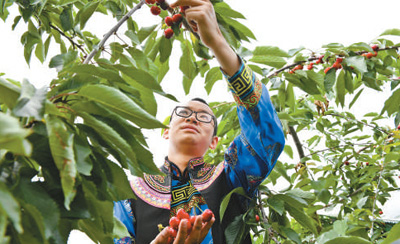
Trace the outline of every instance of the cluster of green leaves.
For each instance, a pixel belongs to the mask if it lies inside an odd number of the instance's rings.
[[[176,30],[173,39],[167,39],[162,36],[163,23],[161,17],[158,25],[141,27],[132,19],[127,19],[125,37],[131,42],[109,42],[109,50],[98,46],[101,39],[84,27],[97,14],[111,15],[118,21],[139,1],[37,0],[0,1],[0,16],[4,21],[8,17],[10,8],[17,6],[20,14],[14,20],[13,29],[21,21],[27,22],[27,30],[22,36],[25,60],[29,63],[33,53],[42,63],[46,59],[50,48],[59,47],[59,54],[51,58],[50,67],[58,70],[58,78],[50,82],[50,89],[36,89],[27,80],[21,84],[10,79],[0,79],[0,240],[4,243],[65,243],[71,230],[78,229],[86,233],[92,240],[107,244],[115,236],[125,236],[127,231],[112,216],[112,202],[133,197],[123,168],[140,177],[143,173],[159,173],[140,129],[165,127],[154,117],[157,112],[156,94],[175,100],[174,96],[163,91],[160,84],[169,70],[169,58],[173,52],[173,42],[179,41],[182,52],[179,65],[182,75],[182,89],[188,94],[195,77],[204,77],[206,91],[210,92],[216,82],[223,77],[218,67],[211,67],[207,60],[212,58],[207,48],[188,30]],[[398,239],[398,224],[390,230],[380,223],[378,201],[382,204],[390,197],[389,193],[398,189],[395,179],[399,173],[400,150],[399,131],[381,125],[380,120],[393,117],[396,125],[400,123],[400,102],[398,45],[387,39],[388,35],[400,36],[400,29],[388,30],[375,42],[379,47],[378,55],[368,60],[360,54],[373,51],[368,43],[358,43],[348,46],[335,43],[324,46],[324,62],[311,70],[297,70],[293,73],[287,72],[296,65],[309,63],[318,58],[316,53],[311,54],[303,48],[284,51],[277,47],[261,46],[249,51],[241,43],[255,38],[252,32],[237,20],[245,17],[221,1],[212,1],[224,37],[269,88],[272,100],[288,136],[298,137],[300,160],[295,159],[293,147],[285,146],[286,160],[280,160],[271,174],[260,188],[260,199],[258,203],[253,202],[248,212],[237,218],[227,229],[228,243],[237,243],[251,228],[256,243],[280,242],[285,243],[367,243],[374,241],[385,243]],[[223,161],[223,151],[240,132],[234,103],[211,103],[217,117],[221,118],[218,135],[221,139],[217,148],[206,155],[207,160],[217,163]],[[389,85],[392,93],[386,100],[382,110],[367,114],[361,120],[348,111],[366,89],[381,90]],[[343,69],[324,71],[339,56],[343,58]],[[100,50],[89,64],[81,64],[92,50]],[[268,188],[286,183],[286,188],[274,192]],[[221,211],[225,210],[230,196],[222,204]],[[334,217],[327,216],[332,208],[336,210]],[[262,217],[261,223],[255,220],[255,213]],[[164,17],[170,13],[163,11],[160,16]],[[320,115],[321,106],[327,111]],[[99,55],[106,50],[110,55]],[[335,105],[327,106],[333,100]]]
[[[14,1],[0,1],[0,18],[7,20],[10,8],[18,8],[19,15],[15,17],[12,30],[22,21],[26,23],[27,31],[21,37],[25,60],[29,64],[33,55],[41,62],[46,61],[50,49],[59,49],[59,53],[50,60],[49,67],[57,70],[58,78],[48,83],[50,88],[37,89],[26,80],[22,83],[9,79],[0,79],[0,200],[0,243],[66,243],[71,229],[78,229],[84,232],[95,242],[110,243],[113,237],[123,237],[129,235],[123,225],[112,216],[112,202],[133,197],[124,169],[137,176],[142,176],[144,172],[151,174],[160,174],[153,160],[141,130],[166,127],[155,118],[157,107],[154,93],[176,101],[174,96],[163,91],[160,84],[169,69],[169,61],[174,41],[180,41],[182,52],[180,63],[183,88],[187,94],[195,77],[199,75],[205,76],[210,87],[223,77],[218,68],[211,68],[206,60],[212,58],[207,48],[189,31],[178,31],[172,40],[164,38],[160,30],[165,27],[161,17],[159,25],[141,27],[131,18],[126,20],[125,38],[131,42],[111,42],[106,47],[98,47],[101,39],[85,28],[87,23],[97,15],[112,15],[117,22],[141,1],[97,1],[79,0],[61,1],[57,0],[35,1],[18,0]],[[215,6],[224,34],[233,46],[238,47],[241,40],[255,37],[250,30],[234,19],[244,17],[219,0]],[[93,50],[99,51],[87,65],[82,63]],[[107,51],[110,55],[104,59],[103,51]],[[163,10],[160,17],[170,14]]]
[[[276,47],[265,46],[256,48],[253,52],[241,48],[242,56],[248,57],[248,63],[270,89],[272,100],[288,137],[293,136],[294,140],[301,149],[286,145],[284,151],[288,160],[279,160],[273,171],[260,188],[261,204],[267,211],[264,220],[253,232],[258,243],[280,242],[285,243],[343,243],[368,243],[372,242],[389,243],[386,238],[391,235],[391,241],[400,238],[396,231],[399,225],[394,226],[393,231],[384,227],[386,223],[380,217],[382,213],[381,207],[390,197],[390,192],[399,190],[398,184],[400,156],[400,131],[396,128],[400,121],[399,70],[398,45],[383,37],[387,35],[400,35],[400,30],[387,30],[375,43],[379,48],[378,55],[370,59],[363,57],[363,53],[373,51],[368,43],[358,43],[346,47],[337,43],[324,46],[324,52],[307,57],[303,48],[286,52]],[[222,139],[217,151],[210,152],[208,156],[219,161],[223,151],[231,139],[240,132],[236,125],[228,125],[234,121],[233,104],[215,104],[217,116],[221,115],[223,127],[217,133]],[[381,111],[370,112],[361,117],[350,112],[350,108],[357,108],[357,100],[365,89],[373,89],[379,91],[390,89],[392,93],[386,100]],[[245,225],[249,229],[255,224],[254,219],[246,217],[255,208],[250,208],[248,212],[232,226],[231,234],[240,239],[244,236],[239,227]],[[297,65],[313,62],[323,55],[323,64],[314,65],[313,69],[287,72]],[[325,68],[331,66],[339,56],[343,58],[342,69],[332,69],[325,73]],[[393,118],[395,127],[389,127],[381,122]],[[297,148],[299,156],[293,154]]]

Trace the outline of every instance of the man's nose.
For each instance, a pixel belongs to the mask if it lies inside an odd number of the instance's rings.
[[[196,118],[196,114],[194,113],[192,113],[191,116],[190,116],[187,118],[186,119],[187,122],[192,122],[196,124],[198,123],[197,119]]]

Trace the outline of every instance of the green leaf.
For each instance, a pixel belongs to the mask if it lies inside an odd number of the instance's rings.
[[[380,244],[390,244],[394,242],[395,241],[400,239],[400,223],[395,224],[392,228],[388,233],[386,239]]]
[[[62,70],[66,67],[68,67],[72,65],[74,63],[78,56],[78,52],[76,51],[71,51],[66,53],[57,55],[53,57],[50,61],[49,66],[51,68],[56,68],[56,69],[58,72]]]
[[[291,240],[298,244],[301,244],[302,243],[299,235],[292,229],[291,228],[287,228],[283,227],[282,229],[286,236]]]
[[[386,100],[383,108],[381,112],[382,115],[385,111],[386,111],[388,115],[389,116],[398,111],[399,111],[400,107],[400,88],[398,89],[392,93],[392,95]]]
[[[94,65],[84,64],[79,64],[81,65],[76,65],[70,68],[64,69],[63,73],[64,72],[74,72],[80,74],[86,74],[96,76],[114,82],[126,83],[124,79],[122,79],[118,72],[117,72],[113,70],[95,66]]]
[[[76,167],[78,172],[84,175],[88,176],[92,175],[90,173],[93,167],[92,161],[89,158],[89,156],[92,152],[89,145],[88,144],[84,139],[79,136],[74,136],[74,150],[76,162]]]
[[[117,151],[121,154],[126,156],[132,164],[131,173],[140,177],[144,175],[137,162],[136,155],[129,144],[111,127],[105,123],[99,120],[87,113],[79,110],[78,115],[83,118],[85,124],[89,126],[95,130],[98,134],[101,137],[108,143],[110,147]],[[125,167],[127,165],[122,165]]]
[[[158,25],[154,25],[152,26],[144,27],[139,30],[138,35],[138,36],[140,43],[144,41],[150,34],[154,32],[155,28],[157,28]]]
[[[245,223],[243,219],[243,215],[239,215],[234,218],[234,219],[228,226],[225,230],[226,243],[229,244],[233,244],[242,243],[242,240],[247,233],[246,228],[247,230]]]
[[[187,41],[185,41],[181,43],[182,55],[180,59],[179,69],[180,67],[180,69],[183,73],[189,80],[193,80],[195,78],[196,72],[196,67],[192,59],[192,53],[191,44]]]
[[[85,26],[87,22],[96,10],[100,3],[100,1],[96,2],[88,2],[83,8],[79,10],[76,17],[76,21],[79,21],[80,27],[80,29],[84,29]]]
[[[68,31],[72,29],[73,27],[73,19],[71,7],[65,7],[61,13],[59,19],[60,17],[61,27],[62,27],[64,31]]]
[[[120,238],[129,237],[130,235],[126,227],[119,219],[114,216],[113,218],[114,222],[113,234],[113,238]]]
[[[20,206],[18,202],[8,190],[8,188],[4,183],[0,181],[0,210],[4,210],[4,213],[9,217],[12,222],[15,229],[20,233],[24,232],[23,231],[21,223],[21,219]],[[0,131],[1,129],[3,127],[0,127]],[[0,117],[1,119],[1,114]]]
[[[354,91],[353,77],[352,77],[351,73],[345,70],[345,87],[349,92],[350,93],[352,94]]]
[[[286,63],[285,59],[282,58],[282,57],[267,55],[255,55],[248,61],[251,61],[257,63],[264,64],[275,68],[279,68],[283,67]]]
[[[20,123],[16,118],[6,114],[0,112],[0,149],[6,149],[17,154],[29,156],[32,151],[32,147],[30,143],[25,138],[33,132],[30,130],[21,128]]]
[[[368,71],[365,58],[361,56],[353,56],[345,59],[345,61],[347,64],[347,65],[352,67],[356,70],[360,72],[362,74]]]
[[[388,29],[384,31],[380,36],[389,35],[391,35],[400,36],[400,29]]]
[[[275,210],[278,214],[282,216],[282,213],[283,215],[285,209],[284,205],[284,201],[278,197],[272,196],[267,199],[267,200],[269,207],[270,207]]]
[[[293,159],[293,151],[291,146],[289,145],[285,145],[284,150],[285,153],[292,159]]]
[[[92,101],[94,101],[110,109],[116,113],[129,120],[141,127],[146,128],[161,128],[165,127],[161,122],[140,107],[127,96],[123,93],[115,88],[103,85],[90,85],[84,87],[79,91],[77,95],[87,98]]]
[[[230,25],[230,28],[234,28],[237,31],[244,35],[245,36],[239,36],[243,39],[248,41],[247,37],[252,38],[250,39],[256,40],[256,38],[250,29],[244,25],[237,21],[229,17],[225,16],[221,16],[224,20],[224,21]]]
[[[360,90],[355,96],[349,105],[349,108],[351,108],[357,100],[362,93],[364,89],[364,88]]]
[[[54,237],[58,231],[58,225],[60,220],[60,216],[59,207],[52,197],[42,187],[40,182],[31,182],[28,178],[23,178],[21,182],[13,192],[16,195],[25,202],[35,207],[39,211],[41,216],[40,220],[37,219],[37,221],[41,221],[45,227],[44,230],[46,238]]]
[[[18,97],[20,96],[21,90],[20,88],[10,83],[5,80],[0,78],[0,104],[3,103],[9,108],[13,108],[17,102]]]
[[[70,210],[70,205],[74,198],[76,193],[75,185],[77,174],[76,164],[75,160],[73,140],[74,134],[70,132],[67,128],[66,124],[59,118],[55,116],[46,114],[45,116],[47,132],[49,137],[49,143],[53,159],[60,173],[61,183],[64,195],[64,205],[66,209]]]
[[[312,231],[316,236],[318,232],[314,223],[313,224],[313,220],[303,211],[297,208],[291,206],[290,204],[286,203],[285,204],[285,208],[294,219],[300,224],[304,227],[310,229],[308,230]]]
[[[215,82],[222,79],[222,75],[221,71],[219,67],[212,67],[207,73],[205,80],[205,88],[208,94],[211,92],[213,85],[214,87]]]
[[[341,70],[337,79],[336,88],[336,103],[341,103],[339,104],[343,107],[345,106],[344,101],[345,103],[345,92],[346,94],[345,87],[345,79],[344,77],[345,75],[343,70]]]
[[[328,244],[370,244],[371,242],[363,238],[359,237],[337,237],[325,243]]]
[[[245,19],[245,18],[241,13],[234,10],[227,4],[224,2],[217,2],[214,6],[214,8],[215,12],[221,15],[221,16],[225,16],[233,18],[240,18]]]
[[[368,197],[364,197],[360,199],[359,200],[357,203],[357,207],[360,209],[364,208],[363,207],[366,203],[368,199]]]
[[[172,47],[172,39],[162,38],[160,42],[159,48],[160,52],[160,62],[164,63],[164,62],[168,60],[169,56],[171,55]]]
[[[326,74],[324,78],[324,85],[325,91],[330,92],[333,87],[335,83],[336,79],[336,72],[334,68],[331,68]]]
[[[155,91],[160,92],[163,90],[157,81],[151,74],[146,71],[142,69],[138,69],[134,67],[130,66],[122,65],[117,64],[119,65],[112,65],[119,70],[123,73],[127,75],[132,79],[136,81],[141,85],[147,88],[151,89]]]
[[[318,194],[318,197],[320,201],[326,204],[328,204],[330,200],[331,196],[331,195],[330,191],[326,189],[322,189]]]
[[[17,116],[22,117],[33,117],[38,120],[42,120],[43,116],[45,108],[44,108],[47,92],[47,86],[40,89],[36,89],[35,87],[26,80],[23,81],[23,82],[20,96],[12,112]]]
[[[253,55],[257,56],[259,55],[263,56],[264,55],[268,55],[282,57],[290,57],[290,56],[287,52],[283,50],[278,47],[272,46],[257,46],[253,52]]]
[[[220,208],[220,221],[222,222],[226,209],[227,208],[231,198],[232,194],[237,194],[248,197],[247,196],[246,193],[243,187],[240,187],[233,189],[230,193],[225,196],[221,203]]]

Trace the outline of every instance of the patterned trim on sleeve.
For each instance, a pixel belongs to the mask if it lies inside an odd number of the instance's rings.
[[[228,85],[231,90],[242,100],[249,96],[253,91],[254,89],[253,85],[255,78],[255,77],[251,69],[242,61],[242,65],[238,72],[235,75],[228,79]]]
[[[258,103],[261,97],[262,91],[262,83],[258,80],[256,80],[254,86],[254,88],[251,95],[250,93],[246,98],[242,99],[237,95],[238,94],[233,93],[233,96],[238,106],[243,106],[248,110],[249,110],[256,106]]]

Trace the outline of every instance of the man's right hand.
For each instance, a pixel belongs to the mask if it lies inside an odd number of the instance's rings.
[[[176,239],[171,243],[176,244],[200,244],[204,239],[207,235],[211,227],[215,221],[214,216],[209,222],[203,223],[202,220],[202,216],[198,215],[193,226],[189,234],[188,231],[187,224],[189,220],[184,219],[180,222]],[[169,239],[171,240],[173,237],[169,227],[163,229],[151,243],[152,244],[170,244]]]

